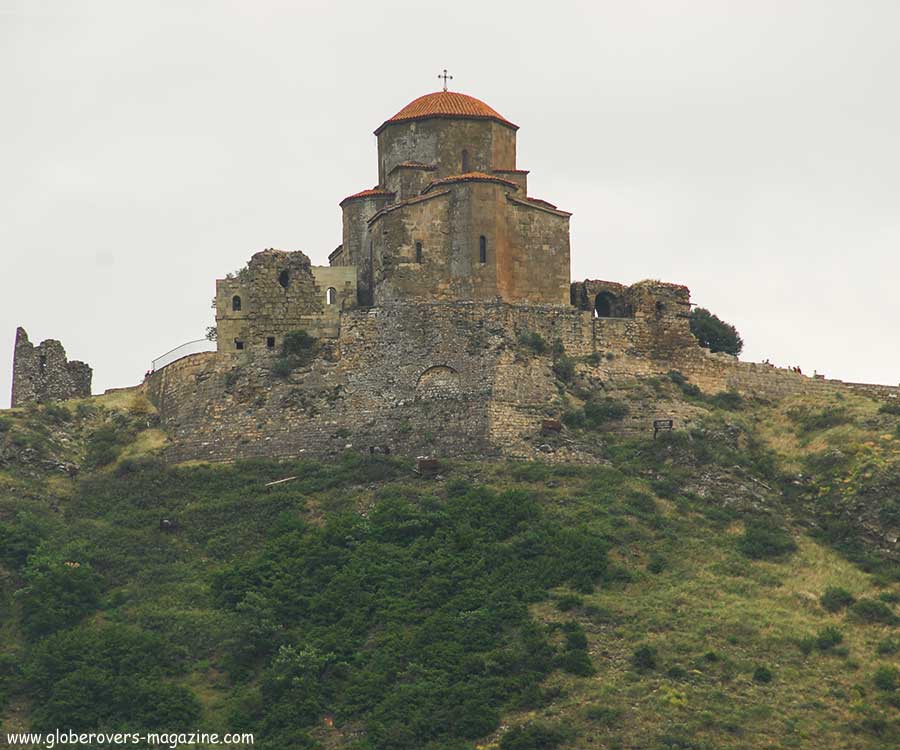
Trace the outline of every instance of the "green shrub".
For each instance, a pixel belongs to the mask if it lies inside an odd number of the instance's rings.
[[[646,644],[639,647],[633,652],[631,662],[633,667],[640,671],[647,671],[656,669],[657,665],[657,650],[652,646]]]
[[[629,408],[626,403],[608,398],[598,401],[591,401],[585,404],[584,408],[584,412],[587,423],[591,426],[599,426],[608,421],[614,421],[623,419],[629,413]]]
[[[240,647],[235,649],[228,669],[237,674],[258,670],[259,694],[267,709],[249,722],[263,742],[284,744],[284,731],[307,732],[320,723],[322,708],[350,717],[367,731],[367,743],[375,750],[411,750],[424,747],[459,747],[498,728],[500,707],[538,700],[531,686],[541,683],[556,666],[584,676],[593,672],[577,622],[561,626],[566,645],[555,649],[546,630],[532,619],[527,603],[544,599],[553,587],[590,587],[606,567],[606,540],[585,524],[567,524],[547,513],[536,497],[520,490],[496,493],[484,487],[457,483],[440,502],[386,488],[365,517],[355,512],[326,516],[324,525],[296,525],[269,531],[267,545],[253,557],[238,556],[214,578],[211,590],[216,602],[238,621]],[[347,467],[338,473],[345,485],[371,482],[359,468]],[[303,644],[292,654],[279,654],[280,645]]]
[[[890,606],[883,602],[875,599],[862,599],[853,604],[849,609],[849,613],[857,620],[867,623],[875,623],[891,625],[897,624],[900,619],[894,613]]]
[[[114,423],[108,423],[101,426],[92,433],[87,442],[87,449],[84,463],[87,468],[94,469],[106,466],[114,462],[131,439],[131,436],[126,428]]]
[[[530,350],[536,354],[544,354],[547,350],[547,344],[543,337],[538,333],[534,332],[527,332],[520,335],[518,340],[521,346]]]
[[[67,422],[71,420],[73,415],[65,406],[55,403],[49,403],[44,408],[44,413],[47,419],[52,422],[57,424]]]
[[[873,678],[873,682],[878,689],[883,691],[890,692],[896,691],[900,685],[900,669],[892,666],[881,666],[876,671]]]
[[[555,661],[556,665],[564,671],[577,676],[586,677],[595,674],[595,670],[586,651],[577,650],[568,650],[559,655]]]
[[[879,413],[891,415],[896,416],[900,416],[900,401],[895,401],[893,402],[888,402],[881,405],[879,409]]]
[[[611,421],[617,421],[622,419],[628,414],[629,410],[627,403],[608,398],[595,401],[588,401],[583,408],[575,410],[569,410],[563,413],[562,420],[568,427],[592,430],[598,430]]]
[[[796,544],[788,532],[781,528],[765,521],[754,519],[746,524],[744,535],[738,540],[738,548],[743,554],[752,559],[773,559],[787,556],[793,553],[797,548]]]
[[[272,373],[279,378],[286,379],[292,373],[295,368],[293,359],[286,357],[277,357],[272,364]]]
[[[583,605],[583,600],[580,596],[568,594],[570,595],[565,595],[559,598],[556,603],[556,608],[560,611],[567,612]]]
[[[25,569],[24,576],[27,585],[21,595],[23,624],[26,632],[32,639],[42,638],[61,629],[73,626],[98,607],[101,587],[100,579],[89,564],[75,561],[60,561],[43,558],[37,559],[33,556]]]
[[[564,382],[571,382],[575,374],[575,362],[572,358],[565,356],[560,356],[553,364],[552,368],[554,373],[558,379]]]
[[[565,646],[567,650],[586,650],[588,646],[588,641],[585,632],[579,623],[572,621],[564,624],[563,629],[565,634],[566,640]]]
[[[310,335],[304,330],[297,330],[288,333],[284,336],[281,353],[285,357],[307,357],[316,347],[317,342],[316,338]]]
[[[585,632],[579,623],[572,621],[561,625],[565,636],[564,651],[555,660],[556,665],[565,671],[578,676],[589,676],[596,673],[587,653],[588,642]]]
[[[690,329],[702,347],[707,348],[712,352],[723,352],[734,355],[739,355],[743,348],[743,342],[735,327],[723,321],[706,309],[698,307],[691,311],[690,322]]]
[[[820,650],[826,651],[832,649],[843,641],[843,633],[837,628],[833,626],[828,626],[818,631],[816,638],[816,644]]]
[[[294,369],[308,365],[318,353],[319,343],[317,339],[309,334],[304,330],[297,330],[287,333],[282,342],[280,355],[274,359],[271,365],[272,373],[278,378],[286,379]]]
[[[647,570],[651,573],[658,574],[664,571],[668,566],[668,562],[665,557],[662,556],[657,553],[653,553],[648,561]]]
[[[687,378],[679,371],[672,370],[668,372],[667,376],[682,392],[686,396],[694,398],[699,397],[703,394],[697,385],[689,382]]]
[[[130,626],[115,624],[102,624],[98,626],[82,626],[50,636],[36,645],[25,667],[25,676],[36,701],[32,716],[32,729],[45,731],[64,726],[79,731],[121,726],[174,728],[191,726],[200,717],[200,703],[187,688],[170,684],[166,678],[177,671],[177,653],[157,635],[144,632]]]
[[[770,669],[765,666],[761,665],[754,670],[753,677],[754,681],[761,684],[767,684],[772,682],[773,678],[773,674]]]
[[[806,435],[812,432],[822,431],[850,422],[850,417],[845,407],[839,406],[833,406],[815,410],[805,406],[788,409],[787,414],[796,424],[800,435]]]
[[[876,653],[880,655],[892,655],[900,652],[900,640],[888,637],[880,641],[876,648]]]
[[[586,710],[585,715],[588,720],[607,726],[613,726],[617,725],[621,718],[623,713],[621,709],[605,706],[591,706]]]
[[[713,395],[709,399],[709,403],[719,408],[733,411],[742,409],[744,406],[744,401],[742,397],[739,393],[731,391],[723,391]]]
[[[821,605],[827,610],[831,612],[837,612],[850,606],[856,601],[855,597],[846,589],[840,587],[828,586],[820,598]]]
[[[0,561],[11,568],[18,569],[25,565],[27,559],[37,548],[44,533],[43,528],[44,524],[30,513],[20,513],[12,524],[0,523]]]
[[[900,602],[900,593],[893,591],[886,591],[880,593],[878,598],[882,601],[889,604],[895,604]]]
[[[810,655],[817,646],[817,639],[812,636],[807,636],[797,641],[798,648],[805,655]]]
[[[504,734],[500,742],[500,750],[554,750],[567,739],[567,735],[561,728],[541,723],[533,723],[514,727]]]
[[[7,432],[11,429],[13,424],[12,420],[2,416],[0,416],[0,434]]]

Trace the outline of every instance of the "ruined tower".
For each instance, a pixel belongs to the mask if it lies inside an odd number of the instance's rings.
[[[92,368],[81,361],[68,361],[62,344],[56,340],[48,339],[36,346],[31,343],[24,328],[18,327],[16,334],[14,353],[11,407],[16,408],[32,403],[44,403],[48,401],[87,397],[91,395]]]

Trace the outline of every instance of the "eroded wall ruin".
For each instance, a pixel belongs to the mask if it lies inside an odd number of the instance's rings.
[[[14,351],[11,405],[14,409],[28,404],[87,397],[91,395],[92,368],[83,362],[67,360],[65,349],[58,340],[48,339],[37,345],[31,343],[24,328],[18,327],[16,334]]]

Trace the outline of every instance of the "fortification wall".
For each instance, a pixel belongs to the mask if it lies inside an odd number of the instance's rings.
[[[162,424],[174,440],[167,458],[219,460],[253,456],[298,455],[330,456],[345,450],[385,450],[404,454],[476,457],[505,455],[528,458],[543,454],[543,420],[559,418],[564,408],[549,351],[537,354],[522,339],[527,334],[538,334],[548,345],[558,341],[576,362],[580,377],[610,391],[677,370],[709,394],[725,390],[770,398],[851,388],[878,398],[900,398],[900,388],[855,385],[809,377],[767,365],[738,362],[733,356],[708,354],[690,338],[687,321],[671,293],[661,309],[648,286],[645,299],[635,296],[634,318],[594,318],[591,312],[574,308],[463,302],[406,303],[343,312],[339,339],[322,342],[321,352],[310,364],[281,379],[272,373],[274,358],[249,352],[237,357],[206,353],[183,358],[148,378],[148,393],[159,408]],[[676,404],[650,403],[633,415],[624,426],[627,430],[649,430],[654,416],[691,417]],[[589,460],[562,445],[551,458],[555,460]]]

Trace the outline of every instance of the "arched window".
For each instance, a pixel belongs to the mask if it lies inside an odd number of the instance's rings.
[[[237,311],[241,311],[242,305],[241,300],[241,296],[235,295],[232,299],[232,310],[236,312]]]
[[[482,235],[479,239],[479,263],[486,263],[487,259],[487,242],[486,237]]]
[[[468,173],[470,170],[470,166],[469,153],[467,149],[463,149],[462,153],[461,164],[461,173]]]
[[[336,302],[336,288],[331,287],[326,290],[326,303],[329,305],[334,305]]]
[[[421,263],[423,255],[422,248],[422,242],[415,242],[415,259],[416,263]]]
[[[279,273],[278,280],[279,283],[283,288],[287,289],[290,283],[290,279],[288,270],[283,270]]]

